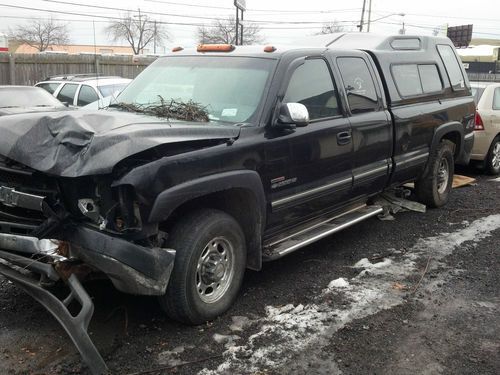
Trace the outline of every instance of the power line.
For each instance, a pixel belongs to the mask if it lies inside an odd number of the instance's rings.
[[[58,0],[39,0],[44,2],[60,4],[80,7],[101,9],[108,10],[127,12],[128,13],[135,12],[137,11],[131,9],[111,7],[95,5],[80,4],[74,2]],[[324,24],[326,21],[287,21],[265,20],[250,20],[252,19],[246,21],[257,24]],[[199,19],[216,20],[220,19],[220,16],[216,17],[201,16],[169,13],[155,12],[141,10],[141,13],[153,15],[157,16],[161,15],[173,17],[179,17]]]
[[[329,13],[342,12],[359,11],[361,8],[340,9],[320,10],[300,10],[266,9],[256,9],[248,8],[247,11],[250,12],[256,12],[279,13],[295,13],[299,14],[312,13],[316,14],[319,13]],[[235,7],[225,7],[210,5],[204,5],[193,3],[183,3],[167,1],[155,0],[145,0],[146,2],[150,2],[164,4],[178,5],[182,6],[202,8],[219,9],[229,10],[233,11]]]
[[[410,13],[404,12],[406,16],[407,15],[415,16],[420,17],[441,18],[442,19],[468,19],[471,17],[465,16],[454,16],[429,14],[415,13]],[[477,21],[485,21],[500,22],[500,19],[480,18],[476,18],[475,16],[474,20]],[[384,12],[390,13],[392,12],[386,11],[381,11]]]
[[[0,4],[0,7],[4,7],[34,11],[38,11],[42,12],[85,17],[105,19],[108,20],[122,20],[123,18],[118,17],[99,15],[95,15],[75,12],[65,11],[61,11],[20,6],[5,4]],[[157,24],[170,25],[178,25],[187,26],[202,27],[215,28],[219,26],[205,23],[172,22],[157,21]],[[321,29],[323,26],[291,27],[285,27],[259,26],[260,29],[267,30],[275,29],[276,30],[298,30],[317,29]],[[356,22],[354,21],[338,21],[341,22]],[[61,19],[61,21],[69,21],[65,19]],[[32,19],[30,18],[26,18],[27,20]],[[86,20],[81,20],[82,23]],[[91,23],[91,20],[86,21]],[[100,22],[106,22],[105,20]],[[5,16],[0,16],[1,17],[7,17]]]

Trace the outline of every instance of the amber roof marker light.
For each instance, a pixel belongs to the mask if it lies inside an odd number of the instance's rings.
[[[264,52],[269,53],[271,53],[277,50],[278,49],[274,46],[270,45],[264,47]]]
[[[231,44],[201,44],[197,46],[197,52],[230,52],[234,50],[235,46]]]
[[[178,52],[183,50],[184,48],[180,46],[178,46],[173,48],[172,48],[171,52]]]

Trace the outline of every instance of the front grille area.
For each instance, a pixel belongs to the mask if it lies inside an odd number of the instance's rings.
[[[27,167],[1,156],[0,157],[0,186],[4,186],[15,189],[17,191],[46,197],[47,204],[54,204],[58,198],[58,190],[56,181]],[[16,224],[23,226],[28,226],[39,225],[45,218],[41,212],[26,209],[19,207],[11,207],[0,203],[0,222]],[[2,225],[0,228],[3,232],[6,226]]]

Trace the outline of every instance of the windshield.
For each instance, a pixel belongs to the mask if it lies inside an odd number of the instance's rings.
[[[99,84],[98,88],[103,97],[107,97],[113,95],[117,96],[116,95],[122,91],[128,84],[129,83],[116,83],[118,84],[100,85]]]
[[[180,103],[195,103],[205,110],[210,120],[235,123],[248,122],[256,113],[263,94],[266,83],[274,66],[275,61],[270,59],[238,57],[214,57],[202,56],[190,57],[180,56],[161,59],[150,66],[125,88],[118,98],[117,102],[138,106],[144,106],[159,105],[173,101]]]
[[[3,88],[0,88],[0,108],[25,107],[63,107],[64,105],[45,90],[37,87],[7,87]]]

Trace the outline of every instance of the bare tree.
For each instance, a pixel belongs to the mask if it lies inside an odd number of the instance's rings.
[[[211,25],[198,27],[197,34],[199,43],[232,44],[240,44],[236,42],[236,24],[234,16],[233,18],[215,20]],[[243,29],[243,44],[248,45],[262,43],[263,39],[260,34],[261,30],[259,26],[251,23],[245,22]]]
[[[27,44],[35,48],[40,52],[45,51],[51,45],[61,45],[69,43],[69,32],[66,24],[58,23],[51,18],[49,19],[35,19],[26,25],[19,25],[14,29],[9,31],[9,39],[10,39],[19,44]]]
[[[340,22],[336,20],[332,22],[328,23],[324,23],[321,30],[320,31],[316,33],[316,35],[327,34],[342,32],[347,31],[344,25],[340,24]]]
[[[169,35],[163,24],[151,19],[147,16],[140,13],[140,10],[137,15],[128,15],[119,20],[114,21],[105,29],[114,41],[123,40],[127,41],[133,49],[134,54],[138,55],[152,42],[154,46],[154,51],[156,54],[156,47],[160,45],[165,41],[169,40]]]

